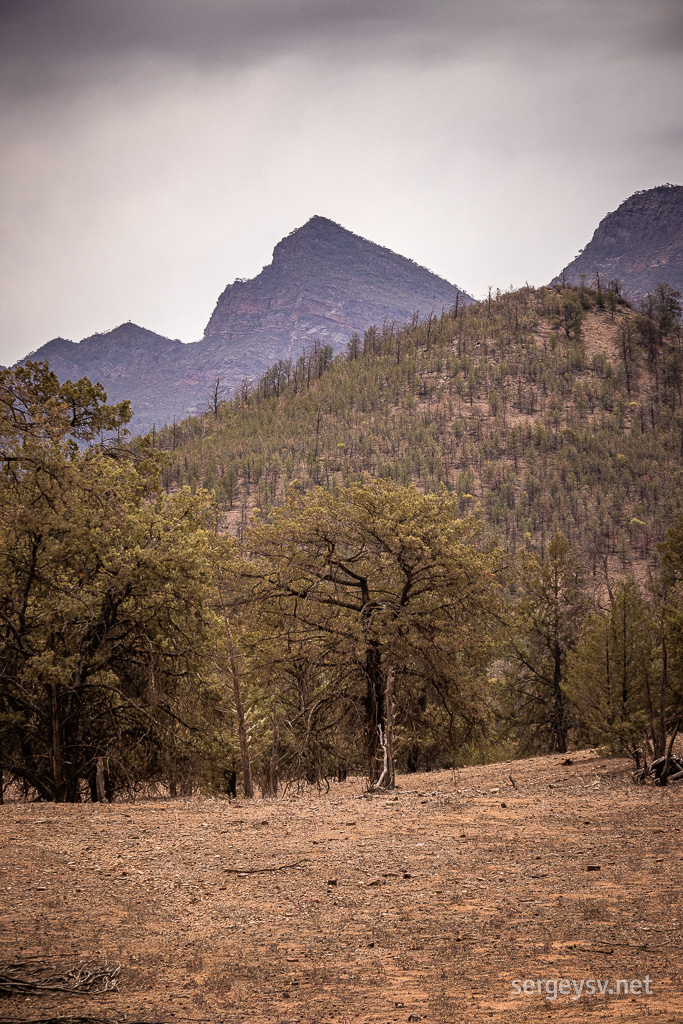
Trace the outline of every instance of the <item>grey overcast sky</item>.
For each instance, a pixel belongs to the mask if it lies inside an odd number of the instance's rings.
[[[0,0],[0,87],[1,91],[0,362],[10,363],[58,334],[75,340],[129,320],[185,342],[199,339],[219,294],[230,281],[259,273],[279,239],[317,213],[413,259],[476,296],[493,287],[546,282],[585,246],[600,218],[636,190],[683,180],[682,64],[683,4],[680,0]]]

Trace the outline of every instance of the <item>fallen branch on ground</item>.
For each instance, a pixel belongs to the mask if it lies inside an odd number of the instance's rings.
[[[672,754],[668,757],[660,757],[647,766],[638,769],[632,773],[633,779],[638,782],[660,784],[667,782],[679,781],[683,780],[683,759],[676,755]],[[667,777],[663,778],[664,774],[667,769],[667,759],[668,761],[668,772]]]
[[[308,857],[293,863],[274,866],[270,867],[254,868],[228,868],[224,869],[226,873],[245,874],[252,874],[278,871],[287,869],[297,867],[308,861]]]
[[[100,993],[115,990],[117,986],[117,977],[121,970],[121,964],[96,963],[87,961],[72,962],[60,967],[56,964],[36,959],[0,963],[0,996],[30,995],[52,992],[81,993]]]
[[[166,1024],[165,1021],[153,1019],[131,1019],[124,1017],[111,1018],[76,1015],[65,1015],[54,1017],[29,1018],[17,1017],[0,1017],[0,1024]]]

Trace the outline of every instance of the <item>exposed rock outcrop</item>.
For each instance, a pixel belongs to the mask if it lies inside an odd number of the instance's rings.
[[[110,403],[129,399],[135,413],[133,430],[140,433],[184,413],[188,404],[187,393],[196,382],[187,378],[187,364],[192,352],[197,346],[166,338],[128,321],[108,332],[93,335],[78,343],[62,338],[53,339],[27,358],[38,361],[47,361],[60,380],[87,378],[104,385]]]
[[[622,292],[629,298],[638,299],[654,289],[658,283],[664,281],[677,290],[683,291],[683,186],[669,184],[636,193],[626,200],[614,211],[601,220],[591,240],[583,251],[554,280],[553,284],[563,279],[569,284],[580,284],[583,273],[587,284],[593,284],[597,270],[605,284],[615,278],[620,281]]]
[[[352,331],[362,331],[373,323],[380,324],[387,318],[402,324],[417,310],[424,316],[453,306],[459,289],[409,260],[364,239],[325,218],[316,216],[278,243],[274,250],[272,262],[255,278],[249,281],[238,281],[227,287],[219,299],[205,332],[204,343],[224,352],[238,348],[263,361],[297,355],[315,338],[338,349],[345,346]],[[460,291],[462,303],[472,302],[471,297]]]

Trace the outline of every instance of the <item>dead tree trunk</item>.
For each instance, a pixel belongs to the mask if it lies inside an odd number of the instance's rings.
[[[228,640],[231,672],[233,687],[233,695],[238,725],[238,733],[243,778],[244,798],[253,798],[254,794],[246,720],[241,697],[241,690],[235,653],[230,632],[229,623],[226,615],[225,623]]]
[[[385,732],[387,775],[384,781],[384,786],[391,789],[395,788],[394,741],[393,721],[394,717],[394,669],[390,666],[386,673],[385,696]]]
[[[270,795],[277,796],[278,788],[278,773],[279,751],[279,726],[274,702],[272,721],[272,727],[273,735],[270,762],[269,771]]]
[[[378,774],[378,764],[382,755],[380,736],[385,731],[383,682],[380,650],[376,641],[369,641],[366,651],[366,700],[367,758],[369,785],[373,787],[377,784]]]
[[[104,758],[100,756],[97,757],[96,772],[96,787],[97,799],[99,803],[104,803],[106,799],[104,773]]]
[[[665,762],[662,773],[660,777],[660,784],[663,786],[667,785],[669,774],[671,770],[671,765],[673,746],[681,724],[679,719],[675,724],[667,746]]]
[[[232,680],[233,696],[238,727],[238,732],[243,780],[244,796],[249,799],[253,798],[254,793],[246,719],[242,702],[239,675],[235,650],[230,627],[229,619],[223,598],[219,588],[219,596],[222,610],[229,657],[230,669]]]
[[[395,774],[393,750],[394,742],[393,730],[394,704],[393,694],[394,670],[390,667],[387,671],[386,675],[384,697],[384,730],[379,726],[379,739],[383,754],[383,769],[377,784],[377,788],[393,789],[395,785]]]
[[[64,775],[64,761],[62,739],[62,727],[59,704],[58,684],[54,680],[49,687],[51,707],[51,748],[50,752],[52,765],[52,776],[54,791],[54,798],[56,802],[65,802],[65,795],[66,785]]]

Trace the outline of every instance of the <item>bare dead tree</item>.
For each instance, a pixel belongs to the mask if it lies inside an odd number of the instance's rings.
[[[206,401],[207,412],[212,413],[217,419],[220,405],[225,401],[227,394],[227,389],[224,383],[224,379],[218,374],[212,383]]]

